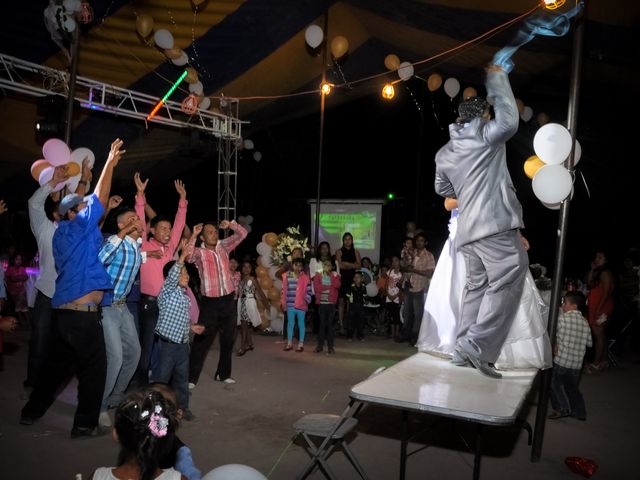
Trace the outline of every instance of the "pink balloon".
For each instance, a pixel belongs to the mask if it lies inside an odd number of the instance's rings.
[[[56,168],[51,166],[44,169],[41,173],[39,177],[39,182],[40,186],[42,186],[49,182],[53,178],[54,168]],[[58,184],[54,187],[53,192],[60,191],[65,186],[67,182],[66,181]]]
[[[59,139],[54,138],[47,140],[43,146],[42,152],[46,160],[50,162],[52,165],[57,166],[65,164],[69,161],[71,154],[70,150],[66,143]]]

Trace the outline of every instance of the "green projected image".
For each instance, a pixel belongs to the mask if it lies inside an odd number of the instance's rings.
[[[376,248],[376,233],[377,213],[372,211],[362,211],[357,213],[320,213],[320,237],[327,238],[336,237],[341,237],[344,232],[350,232],[354,236],[355,248],[371,250]]]

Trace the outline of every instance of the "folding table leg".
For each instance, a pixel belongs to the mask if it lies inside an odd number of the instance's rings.
[[[408,437],[408,412],[405,410],[402,411],[401,434],[401,442],[400,475],[400,480],[405,480],[406,466],[407,451]]]
[[[368,479],[364,470],[347,444],[344,440],[341,445],[345,453],[363,480],[368,480]]]
[[[481,451],[482,445],[481,441],[482,429],[482,424],[476,423],[476,433],[475,446],[474,459],[473,480],[479,480],[480,472]]]

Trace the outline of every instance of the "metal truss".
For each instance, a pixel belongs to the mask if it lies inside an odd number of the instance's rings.
[[[238,99],[226,98],[221,100],[222,113],[200,110],[192,115],[184,113],[179,102],[167,100],[157,113],[149,122],[173,127],[196,129],[212,135],[218,138],[218,220],[235,218],[236,210],[237,178],[237,160],[238,146],[242,141],[242,123],[249,123],[238,120],[239,104]],[[139,92],[118,87],[77,75],[76,80],[75,100],[84,108],[147,122],[147,116],[158,102],[159,98]],[[69,89],[69,73],[33,63],[0,53],[0,88],[38,97],[57,95],[67,98]]]

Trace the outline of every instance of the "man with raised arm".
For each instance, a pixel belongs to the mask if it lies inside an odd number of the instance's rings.
[[[44,414],[55,399],[55,395],[72,370],[78,376],[78,402],[71,434],[72,438],[94,436],[99,432],[97,425],[104,388],[106,372],[106,354],[101,319],[101,305],[111,305],[112,281],[97,255],[102,243],[102,236],[99,229],[99,223],[108,201],[114,169],[125,151],[121,149],[123,142],[117,138],[111,145],[110,152],[93,194],[83,197],[75,193],[65,196],[57,209],[61,219],[53,236],[53,256],[58,275],[52,300],[53,314],[53,337],[51,349],[46,365],[21,413],[20,424],[30,425]]]

